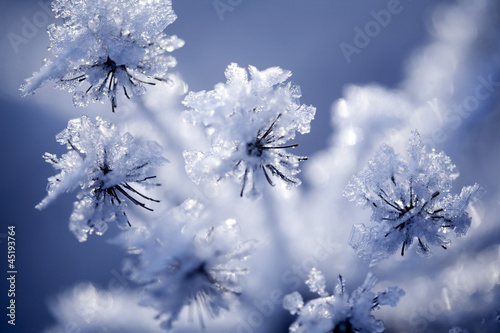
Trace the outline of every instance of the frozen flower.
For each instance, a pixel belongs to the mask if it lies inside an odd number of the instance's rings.
[[[305,303],[298,292],[294,292],[286,296],[283,301],[284,308],[298,317],[290,327],[288,331],[296,333],[308,333],[343,332],[347,333],[356,332],[376,333],[384,331],[384,324],[370,313],[374,310],[384,305],[396,306],[399,300],[405,293],[402,289],[395,287],[390,287],[383,292],[375,293],[370,290],[376,285],[376,280],[370,272],[363,285],[359,287],[350,295],[346,292],[343,277],[339,276],[338,283],[332,295],[328,294],[325,290],[325,278],[319,270],[311,269],[307,283],[311,292],[316,292],[321,296]]]
[[[162,31],[177,18],[169,0],[101,0],[81,1],[55,0],[52,5],[57,17],[62,18],[64,23],[60,25],[51,24],[48,29],[53,56],[52,60],[46,60],[42,69],[26,82],[21,89],[24,95],[30,94],[48,80],[56,81],[56,86],[74,92],[77,85],[84,80],[91,85],[83,91],[75,91],[74,102],[76,106],[86,106],[90,100],[101,101],[107,98],[111,101],[112,110],[115,111],[117,90],[122,90],[126,98],[144,93],[144,84],[154,85],[156,81],[161,81],[169,68],[176,65],[175,58],[167,54],[183,45],[183,41],[174,36],[166,36]]]
[[[308,158],[291,154],[286,150],[298,146],[288,142],[294,139],[296,131],[302,134],[310,132],[310,123],[314,117],[315,107],[300,105],[299,99],[301,95],[299,87],[285,81],[291,76],[291,72],[275,67],[260,71],[249,65],[249,77],[247,71],[233,63],[226,70],[227,83],[218,83],[213,91],[190,92],[183,103],[190,108],[186,113],[186,118],[193,123],[202,123],[206,128],[206,132],[211,141],[211,148],[206,151],[188,151],[184,153],[187,172],[193,181],[198,182],[203,179],[213,179],[217,181],[223,178],[231,177],[241,184],[241,197],[245,192],[250,196],[258,194],[256,183],[263,180],[274,186],[276,180],[285,182],[288,186],[297,186],[302,182],[295,176],[300,172],[299,162]]]
[[[160,146],[154,142],[139,143],[128,133],[121,136],[116,127],[98,117],[94,123],[88,117],[84,116],[69,121],[67,128],[56,136],[57,142],[68,147],[68,151],[59,158],[53,154],[47,153],[43,156],[47,162],[61,172],[55,176],[49,178],[49,183],[47,188],[48,194],[36,207],[40,210],[44,208],[61,193],[70,191],[79,188],[73,212],[70,218],[70,228],[80,241],[86,240],[87,234],[94,231],[98,234],[104,233],[107,228],[107,222],[116,221],[121,228],[130,225],[125,212],[127,201],[148,210],[152,210],[142,200],[159,202],[139,192],[137,185],[142,186],[160,185],[150,181],[156,177],[149,174],[151,168],[162,164],[167,161],[160,156]]]
[[[127,263],[126,267],[131,279],[144,287],[141,301],[141,305],[153,307],[159,312],[157,318],[161,320],[163,328],[170,329],[185,306],[189,307],[190,313],[197,311],[201,326],[204,326],[203,315],[207,314],[211,317],[217,317],[221,310],[229,310],[241,293],[242,278],[248,271],[241,263],[249,256],[253,249],[254,241],[240,242],[236,221],[230,219],[214,226],[204,227],[202,222],[206,222],[209,218],[203,206],[194,200],[187,200],[184,204],[172,210],[155,226],[151,226],[146,230],[130,230],[132,236],[128,238],[128,244],[138,255],[136,259]],[[178,227],[172,227],[180,221],[183,223]]]
[[[483,191],[478,185],[464,187],[459,195],[450,193],[453,181],[459,176],[449,157],[442,152],[428,151],[420,138],[419,134],[415,131],[408,145],[408,162],[402,156],[395,153],[391,147],[382,145],[366,167],[347,185],[344,194],[348,199],[356,201],[359,205],[372,210],[371,220],[378,224],[372,227],[367,227],[362,224],[354,226],[349,243],[358,253],[361,258],[373,265],[393,254],[401,245],[401,255],[404,255],[405,250],[415,239],[417,243],[417,251],[420,255],[427,256],[431,254],[429,245],[435,245],[446,249],[450,242],[444,235],[453,230],[458,237],[466,234],[471,224],[471,218],[466,211],[468,204],[476,200],[482,195]]]

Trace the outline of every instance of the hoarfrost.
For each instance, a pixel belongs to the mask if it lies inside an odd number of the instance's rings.
[[[97,101],[110,100],[113,112],[117,105],[117,91],[122,90],[127,99],[134,95],[141,95],[145,92],[144,84],[153,85],[161,81],[169,68],[176,66],[176,59],[167,54],[183,46],[184,42],[175,36],[168,36],[163,33],[164,29],[176,19],[169,0],[162,1],[158,0],[101,0],[81,1],[55,0],[52,5],[57,17],[62,18],[64,23],[60,25],[53,24],[49,26],[48,31],[51,42],[50,48],[54,57],[46,61],[41,70],[33,75],[21,88],[23,95],[31,94],[47,81],[55,81],[56,87],[73,92],[81,82],[86,81],[91,85],[86,90],[74,92],[74,106],[86,106],[89,101]]]
[[[440,246],[446,250],[450,242],[444,235],[453,230],[457,236],[464,236],[471,225],[471,218],[466,211],[467,205],[482,197],[483,191],[478,184],[464,187],[459,195],[449,193],[453,182],[458,176],[451,159],[442,152],[428,151],[420,138],[419,134],[415,131],[408,145],[408,162],[403,156],[396,154],[392,148],[386,145],[382,145],[366,167],[353,177],[343,193],[347,198],[361,206],[372,210],[371,220],[378,224],[368,228],[364,224],[354,226],[349,242],[363,260],[373,265],[395,253],[402,243],[401,255],[404,255],[405,250],[415,239],[418,243],[417,252],[423,256],[431,256],[430,245]]]
[[[299,99],[301,95],[299,87],[284,82],[292,73],[275,66],[261,71],[250,65],[248,71],[233,63],[226,70],[227,83],[218,83],[213,91],[190,92],[183,102],[189,108],[185,117],[188,122],[205,125],[207,135],[211,141],[212,147],[206,151],[184,151],[187,171],[192,180],[198,183],[202,180],[211,179],[216,181],[230,176],[242,185],[240,195],[259,196],[258,182],[265,179],[271,186],[275,186],[275,179],[282,181],[289,186],[298,186],[301,182],[296,176],[300,171],[299,162],[308,158],[291,154],[286,151],[298,145],[286,143],[294,139],[296,131],[302,134],[310,132],[310,122],[314,118],[315,108],[311,106],[300,105]]]
[[[107,230],[107,223],[116,222],[120,228],[126,228],[130,223],[125,212],[127,201],[148,210],[153,210],[141,201],[160,202],[145,195],[137,190],[138,186],[147,187],[160,185],[151,181],[156,177],[150,174],[151,168],[167,162],[160,154],[161,147],[156,142],[148,142],[142,143],[136,140],[128,133],[121,135],[115,126],[97,117],[94,123],[89,117],[84,116],[69,121],[68,127],[56,136],[58,142],[69,150],[59,158],[55,154],[46,153],[43,158],[60,172],[57,175],[50,177],[47,189],[48,194],[35,208],[42,210],[62,193],[79,189],[73,212],[70,218],[70,228],[80,241],[85,241],[88,234],[94,232],[101,235]]]

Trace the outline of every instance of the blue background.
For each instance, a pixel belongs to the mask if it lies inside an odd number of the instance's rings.
[[[330,111],[331,103],[342,96],[342,89],[346,84],[375,82],[388,87],[395,86],[403,77],[404,62],[415,48],[424,44],[429,37],[425,24],[430,10],[443,1],[430,0],[400,1],[404,11],[392,17],[391,25],[382,30],[360,54],[354,54],[349,64],[338,46],[342,42],[353,44],[354,26],[362,26],[371,19],[370,11],[386,8],[388,1],[344,0],[244,0],[221,18],[214,7],[213,1],[189,0],[174,0],[174,9],[179,18],[167,30],[167,34],[175,34],[186,41],[186,45],[173,53],[179,63],[176,68],[192,90],[211,89],[215,83],[224,81],[223,71],[229,63],[236,62],[241,66],[253,65],[260,69],[277,66],[293,71],[292,81],[301,86],[303,95],[302,102],[316,106],[317,114],[311,134],[298,138],[300,151],[308,154],[326,147],[327,141],[331,134]],[[85,111],[73,108],[70,94],[45,87],[32,96],[21,98],[18,89],[22,82],[41,66],[42,59],[48,56],[48,38],[43,28],[39,28],[26,42],[13,47],[9,39],[12,33],[22,36],[25,19],[32,22],[34,15],[44,11],[37,1],[24,1],[15,3],[3,1],[0,25],[1,46],[0,105],[0,175],[0,207],[3,214],[0,224],[0,277],[6,270],[6,234],[8,225],[16,225],[16,264],[17,268],[16,295],[17,314],[15,330],[8,326],[2,310],[0,324],[1,332],[38,332],[52,325],[54,321],[47,309],[47,301],[81,281],[92,281],[96,286],[105,288],[116,281],[123,255],[119,249],[97,237],[91,237],[86,243],[78,243],[67,227],[67,219],[71,212],[72,196],[64,196],[42,212],[33,208],[45,195],[46,179],[53,174],[53,169],[40,158],[47,151],[58,153],[62,152],[53,137],[65,127],[68,119],[79,116]],[[0,308],[5,310],[7,285],[5,278],[1,278],[0,295]]]

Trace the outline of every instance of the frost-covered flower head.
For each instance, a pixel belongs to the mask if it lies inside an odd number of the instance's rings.
[[[335,333],[339,332],[350,333],[356,332],[375,333],[385,331],[382,321],[376,319],[370,312],[384,305],[389,305],[394,307],[405,292],[398,287],[389,287],[385,291],[376,293],[371,291],[377,282],[375,278],[370,272],[362,286],[358,287],[350,296],[346,290],[343,278],[339,274],[338,283],[331,295],[325,291],[326,286],[325,278],[321,272],[313,268],[309,274],[309,278],[306,282],[311,292],[317,293],[320,297],[311,300],[304,304],[303,298],[297,291],[285,296],[283,303],[284,308],[298,317],[290,327],[288,331],[296,333],[323,333],[328,332]]]
[[[225,73],[228,82],[217,84],[213,91],[190,92],[183,103],[191,109],[186,112],[187,119],[195,124],[200,123],[204,125],[212,146],[207,152],[189,151],[184,153],[187,172],[196,183],[205,178],[219,180],[228,176],[235,178],[242,186],[240,195],[243,195],[245,191],[250,195],[258,194],[255,183],[263,179],[274,187],[275,179],[283,181],[290,186],[297,186],[301,182],[295,175],[300,172],[297,164],[307,158],[288,153],[287,149],[296,147],[297,145],[288,142],[294,139],[296,131],[302,134],[310,132],[310,123],[314,117],[315,107],[300,105],[299,99],[301,95],[299,87],[285,81],[291,76],[291,72],[275,67],[260,71],[251,66],[246,70],[233,63],[228,66]],[[250,190],[246,189],[252,184]]]
[[[86,1],[56,0],[51,4],[57,16],[65,22],[61,25],[52,24],[48,29],[51,44],[50,49],[54,55],[53,59],[47,61],[40,71],[34,74],[21,89],[24,95],[31,94],[46,81],[53,80],[59,88],[74,91],[79,83],[86,81],[91,85],[84,91],[77,91],[74,95],[74,103],[78,106],[85,106],[90,100],[101,101],[107,98],[111,101],[113,112],[116,106],[117,89],[122,90],[127,98],[144,93],[144,84],[155,84],[155,81],[161,81],[169,68],[176,65],[175,58],[166,54],[183,45],[183,41],[174,36],[166,36],[162,31],[177,18],[169,0],[92,0]]]
[[[154,142],[141,143],[136,140],[128,133],[120,135],[116,127],[98,117],[94,123],[85,116],[68,121],[68,127],[56,136],[57,141],[62,145],[66,145],[69,151],[60,157],[49,153],[44,154],[44,159],[61,173],[51,177],[47,188],[48,194],[35,208],[43,209],[60,194],[79,188],[73,212],[70,218],[70,228],[80,241],[85,241],[88,233],[95,232],[100,235],[106,231],[108,222],[116,221],[121,228],[130,225],[125,212],[127,201],[148,210],[152,210],[143,201],[157,201],[139,192],[136,185],[143,186],[159,185],[150,181],[157,176],[152,176],[150,172],[152,167],[161,165],[168,161],[160,156],[160,146]]]
[[[158,224],[144,230],[130,230],[129,244],[138,255],[136,260],[127,263],[126,267],[131,279],[144,286],[141,305],[154,307],[159,312],[158,317],[162,322],[162,328],[170,329],[184,307],[188,306],[191,312],[196,310],[203,326],[203,315],[207,314],[211,317],[218,316],[221,310],[229,310],[242,290],[241,284],[243,276],[247,273],[247,269],[242,266],[242,262],[249,256],[253,249],[254,241],[241,242],[235,220],[230,219],[214,226],[205,227],[210,218],[202,205],[194,200],[187,200],[184,204],[170,211]],[[174,226],[181,222],[180,229]]]
[[[428,151],[415,130],[407,148],[409,160],[396,153],[390,146],[382,145],[366,167],[355,176],[347,186],[343,195],[364,207],[372,210],[371,219],[378,224],[370,228],[362,224],[354,226],[349,244],[356,250],[361,258],[373,265],[393,254],[402,244],[401,255],[415,239],[418,243],[417,252],[424,256],[431,255],[429,244],[447,248],[450,242],[444,235],[453,230],[458,237],[466,234],[471,224],[471,218],[466,211],[468,204],[476,200],[482,195],[483,191],[478,185],[464,187],[459,195],[450,193],[453,181],[459,176],[451,159],[442,152]]]

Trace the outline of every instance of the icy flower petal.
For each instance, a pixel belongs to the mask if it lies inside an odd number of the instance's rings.
[[[60,172],[55,176],[49,178],[48,195],[35,207],[39,209],[44,208],[61,193],[79,189],[73,212],[70,218],[70,228],[80,241],[86,240],[88,234],[94,232],[100,236],[106,231],[108,222],[117,222],[118,226],[126,228],[129,224],[125,211],[127,201],[148,210],[152,210],[143,201],[159,202],[138,191],[139,187],[155,186],[160,185],[150,181],[156,177],[149,174],[152,167],[161,165],[168,161],[160,156],[160,147],[157,143],[149,142],[142,143],[137,141],[128,133],[120,135],[116,127],[97,116],[95,123],[87,116],[68,121],[68,127],[56,136],[57,141],[68,148],[68,152],[59,158],[55,155],[46,153],[43,158]]]
[[[294,138],[296,132],[303,134],[309,132],[316,108],[299,104],[300,88],[284,81],[292,74],[278,67],[275,67],[260,71],[250,65],[248,72],[234,63],[228,66],[225,73],[228,82],[216,84],[214,91],[190,92],[183,102],[190,109],[185,112],[186,120],[195,124],[204,124],[207,135],[211,140],[212,147],[208,151],[199,152],[191,151],[185,152],[186,170],[193,181],[198,182],[202,180],[218,180],[228,177],[236,179],[241,185],[240,195],[254,196],[258,194],[258,182],[267,182],[273,187],[277,181],[282,181],[288,186],[298,186],[302,182],[295,176],[300,172],[299,163],[307,158],[291,154],[286,151],[298,145],[287,143]]]
[[[249,66],[249,72],[252,79],[252,83],[253,83],[256,89],[264,88],[263,89],[272,87],[275,85],[282,83],[288,79],[292,74],[289,70],[283,70],[278,67],[272,67],[265,70],[261,72],[257,68],[253,66]]]
[[[363,224],[353,225],[350,237],[348,241],[349,245],[358,253],[358,256],[367,262],[372,266],[387,258],[392,254],[397,251],[401,243],[405,240],[404,234],[391,232],[391,227],[383,225],[375,225],[371,227],[367,227]]]
[[[383,305],[388,305],[392,307],[395,307],[400,298],[405,295],[405,291],[400,288],[396,286],[392,286],[388,288],[383,292],[379,293],[377,296],[377,303],[382,306]]]
[[[23,95],[31,94],[46,81],[54,81],[57,87],[71,91],[75,91],[78,84],[86,80],[90,85],[89,89],[74,92],[74,104],[78,106],[85,106],[91,101],[110,100],[113,112],[116,106],[117,93],[122,91],[127,98],[144,93],[144,84],[153,85],[162,80],[169,68],[176,65],[175,59],[167,54],[183,45],[183,41],[174,36],[163,35],[163,30],[176,19],[170,0],[161,1],[157,0],[99,0],[81,1],[55,0],[52,5],[57,17],[61,17],[65,22],[61,25],[52,24],[48,29],[53,57],[47,61],[40,71],[34,74],[21,88]]]
[[[404,255],[405,249],[415,241],[417,245],[417,253],[423,256],[431,256],[430,244],[446,249],[450,242],[444,235],[449,231],[454,231],[457,236],[464,236],[471,225],[471,218],[466,211],[467,206],[479,198],[485,192],[477,184],[463,188],[460,195],[450,194],[452,183],[458,176],[451,159],[442,152],[428,151],[420,138],[418,132],[414,131],[407,148],[409,157],[408,161],[402,156],[395,153],[391,147],[382,145],[366,167],[357,174],[346,187],[344,194],[347,198],[361,206],[372,210],[371,220],[379,224],[372,227],[361,225],[354,226],[349,243],[363,260],[374,265],[396,252],[402,243],[401,255]]]

